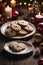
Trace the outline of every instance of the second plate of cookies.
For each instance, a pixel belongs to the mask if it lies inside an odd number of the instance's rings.
[[[30,44],[31,42],[19,41],[13,41],[6,43],[4,46],[5,51],[9,52],[9,53],[18,55],[25,54],[32,52],[34,48],[32,44]]]

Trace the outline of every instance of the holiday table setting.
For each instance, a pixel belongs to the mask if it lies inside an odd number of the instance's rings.
[[[0,65],[43,65],[43,1],[41,0],[42,1],[38,0],[28,0],[30,1],[26,0],[27,1],[23,0],[0,0]]]

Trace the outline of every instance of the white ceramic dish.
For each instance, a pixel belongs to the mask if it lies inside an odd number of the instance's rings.
[[[10,42],[6,43],[4,46],[5,51],[9,52],[9,53],[18,55],[30,53],[32,51],[33,51],[34,48],[32,44],[29,44],[29,42],[25,42],[23,41],[21,42],[27,44],[26,45],[26,47],[23,51],[17,52],[13,52],[9,47]],[[18,41],[20,42],[22,41]]]
[[[33,29],[33,31],[32,32],[24,36],[20,36],[10,37],[8,38],[16,39],[20,39],[28,37],[32,35],[36,32],[36,28],[35,27],[32,23],[28,22],[30,26],[31,25]],[[8,21],[10,22],[6,22],[6,23],[2,25],[1,29],[1,33],[7,37],[9,37],[5,34],[6,30],[6,29],[11,22],[14,22],[12,21]],[[21,21],[20,19],[19,21]],[[18,20],[17,19],[17,21],[18,21]]]

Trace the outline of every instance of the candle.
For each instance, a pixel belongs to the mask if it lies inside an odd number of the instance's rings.
[[[17,6],[16,5],[16,1],[15,0],[11,0],[10,2],[10,6],[13,7]]]
[[[1,0],[0,0],[1,3],[3,1]]]
[[[12,18],[12,8],[8,6],[5,8],[5,11],[6,17]]]
[[[43,18],[43,17],[40,13],[40,11],[37,16],[36,14],[36,18]]]
[[[35,19],[37,23],[42,22],[43,18],[43,17],[40,13],[39,11],[38,15],[34,16],[37,17]]]

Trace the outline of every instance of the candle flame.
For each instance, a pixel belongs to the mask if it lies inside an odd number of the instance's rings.
[[[9,6],[6,7],[9,9]]]
[[[13,2],[16,0],[11,0]]]

